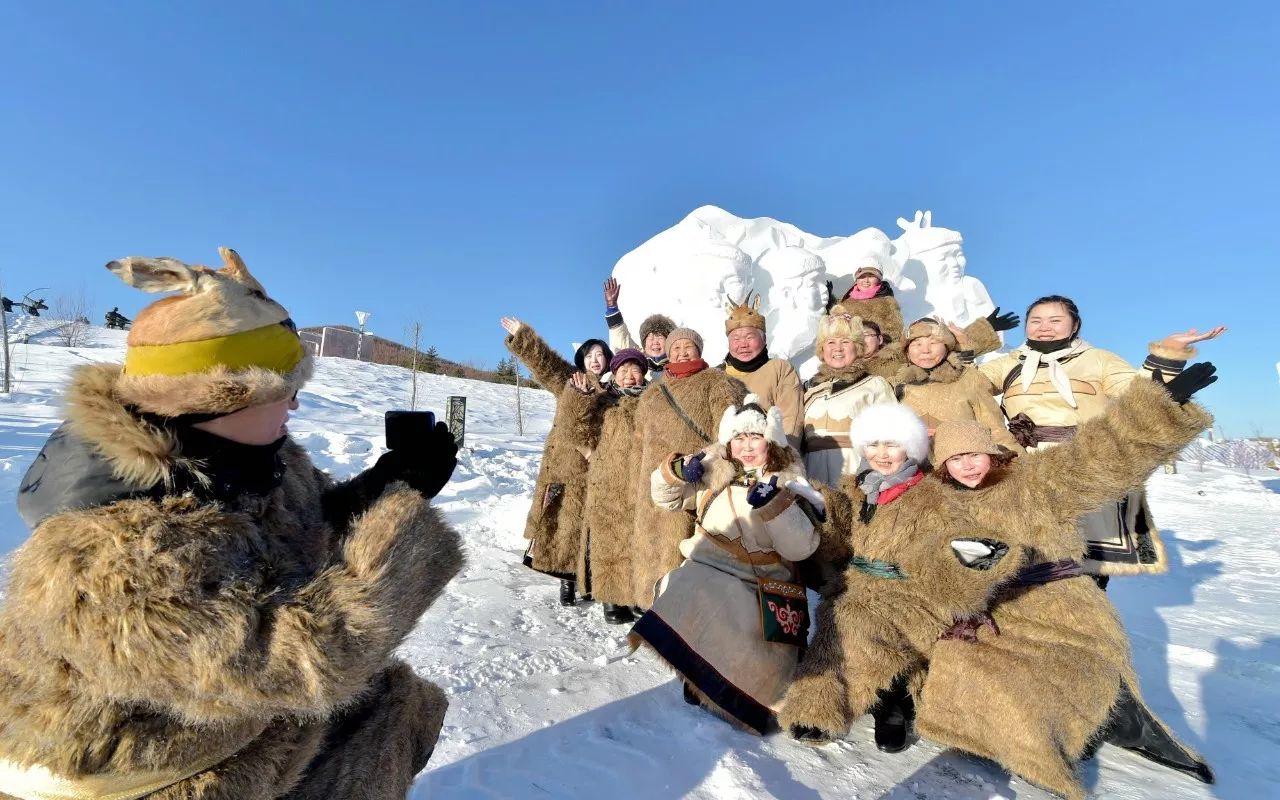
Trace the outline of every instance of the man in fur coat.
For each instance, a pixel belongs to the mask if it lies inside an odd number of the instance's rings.
[[[681,563],[680,543],[694,533],[693,517],[682,511],[671,511],[656,507],[652,502],[650,480],[653,471],[673,452],[691,453],[699,451],[713,441],[711,436],[724,409],[739,403],[747,393],[742,383],[718,370],[710,369],[702,356],[703,338],[691,328],[676,328],[666,338],[668,362],[662,379],[650,384],[641,396],[635,414],[635,452],[630,471],[634,509],[633,592],[639,606],[647,608],[651,605],[657,582]]]
[[[233,251],[222,249],[224,268],[190,267],[173,259],[128,258],[107,264],[124,282],[147,291],[178,291],[137,314],[124,365],[94,364],[79,368],[68,390],[68,419],[51,437],[23,482],[18,508],[34,531],[15,555],[0,624],[0,798],[132,798],[246,800],[281,798],[402,798],[434,748],[447,704],[444,693],[391,655],[463,563],[459,538],[427,503],[446,483],[456,462],[448,430],[438,425],[416,453],[392,451],[350,482],[334,484],[287,435],[283,424],[312,368],[284,308],[270,298]]]
[[[777,407],[783,415],[784,429],[790,446],[798,449],[804,428],[801,379],[789,361],[783,358],[769,358],[766,340],[766,319],[759,311],[760,299],[758,295],[752,304],[749,298],[740,304],[729,303],[725,327],[729,350],[721,367],[728,375],[741,381],[750,393],[755,394],[763,408]]]

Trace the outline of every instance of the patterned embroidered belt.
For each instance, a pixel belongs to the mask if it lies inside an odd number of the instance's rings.
[[[873,577],[892,580],[905,580],[906,576],[897,565],[886,561],[865,558],[858,556],[853,556],[849,561],[847,566],[857,570]]]
[[[1037,425],[1024,412],[1016,415],[1008,421],[1008,429],[1021,446],[1028,448],[1032,448],[1042,443],[1060,443],[1070,441],[1076,434],[1077,426],[1057,426]]]

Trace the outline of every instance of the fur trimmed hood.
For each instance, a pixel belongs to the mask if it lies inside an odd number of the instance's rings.
[[[896,386],[917,385],[930,383],[943,384],[953,383],[963,376],[965,366],[957,352],[950,352],[944,361],[930,369],[925,369],[907,361],[891,382]]]

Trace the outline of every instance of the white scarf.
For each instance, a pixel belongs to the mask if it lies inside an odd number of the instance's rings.
[[[1028,392],[1042,364],[1047,366],[1050,381],[1059,394],[1070,407],[1074,409],[1078,407],[1071,388],[1070,379],[1060,361],[1070,356],[1074,356],[1091,348],[1083,339],[1076,338],[1066,347],[1051,353],[1041,353],[1024,344],[1015,351],[1022,361],[1022,368],[1020,376],[1020,384],[1024,393]]]

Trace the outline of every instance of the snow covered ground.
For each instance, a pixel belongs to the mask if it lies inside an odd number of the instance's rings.
[[[556,604],[556,582],[521,567],[522,528],[553,408],[549,393],[525,392],[525,436],[516,435],[513,387],[435,376],[419,376],[420,406],[442,410],[448,394],[468,396],[468,446],[454,479],[437,500],[467,542],[469,563],[402,648],[418,672],[442,685],[453,698],[440,743],[412,798],[570,798],[608,796],[613,800],[669,798],[1042,798],[1050,796],[988,763],[923,742],[899,755],[883,755],[872,746],[869,717],[857,723],[847,740],[820,750],[794,745],[784,737],[753,738],[683,703],[677,683],[649,655],[626,656],[623,628],[606,626],[594,603],[566,609]],[[1220,777],[1212,788],[1106,745],[1083,773],[1095,796],[1111,798],[1265,798],[1280,794],[1280,475],[1249,476],[1217,467],[1183,463],[1177,475],[1156,474],[1149,488],[1173,565],[1167,576],[1113,580],[1110,591],[1128,626],[1146,699],[1180,736],[1205,753]],[[408,405],[410,373],[399,368],[325,358],[289,426],[320,466],[343,478],[366,467],[382,450],[381,412]],[[0,397],[0,565],[28,534],[13,508],[16,486],[44,439],[61,419],[58,396],[72,367],[93,361],[121,360],[124,334],[94,328],[92,346],[15,345],[13,395]]]

